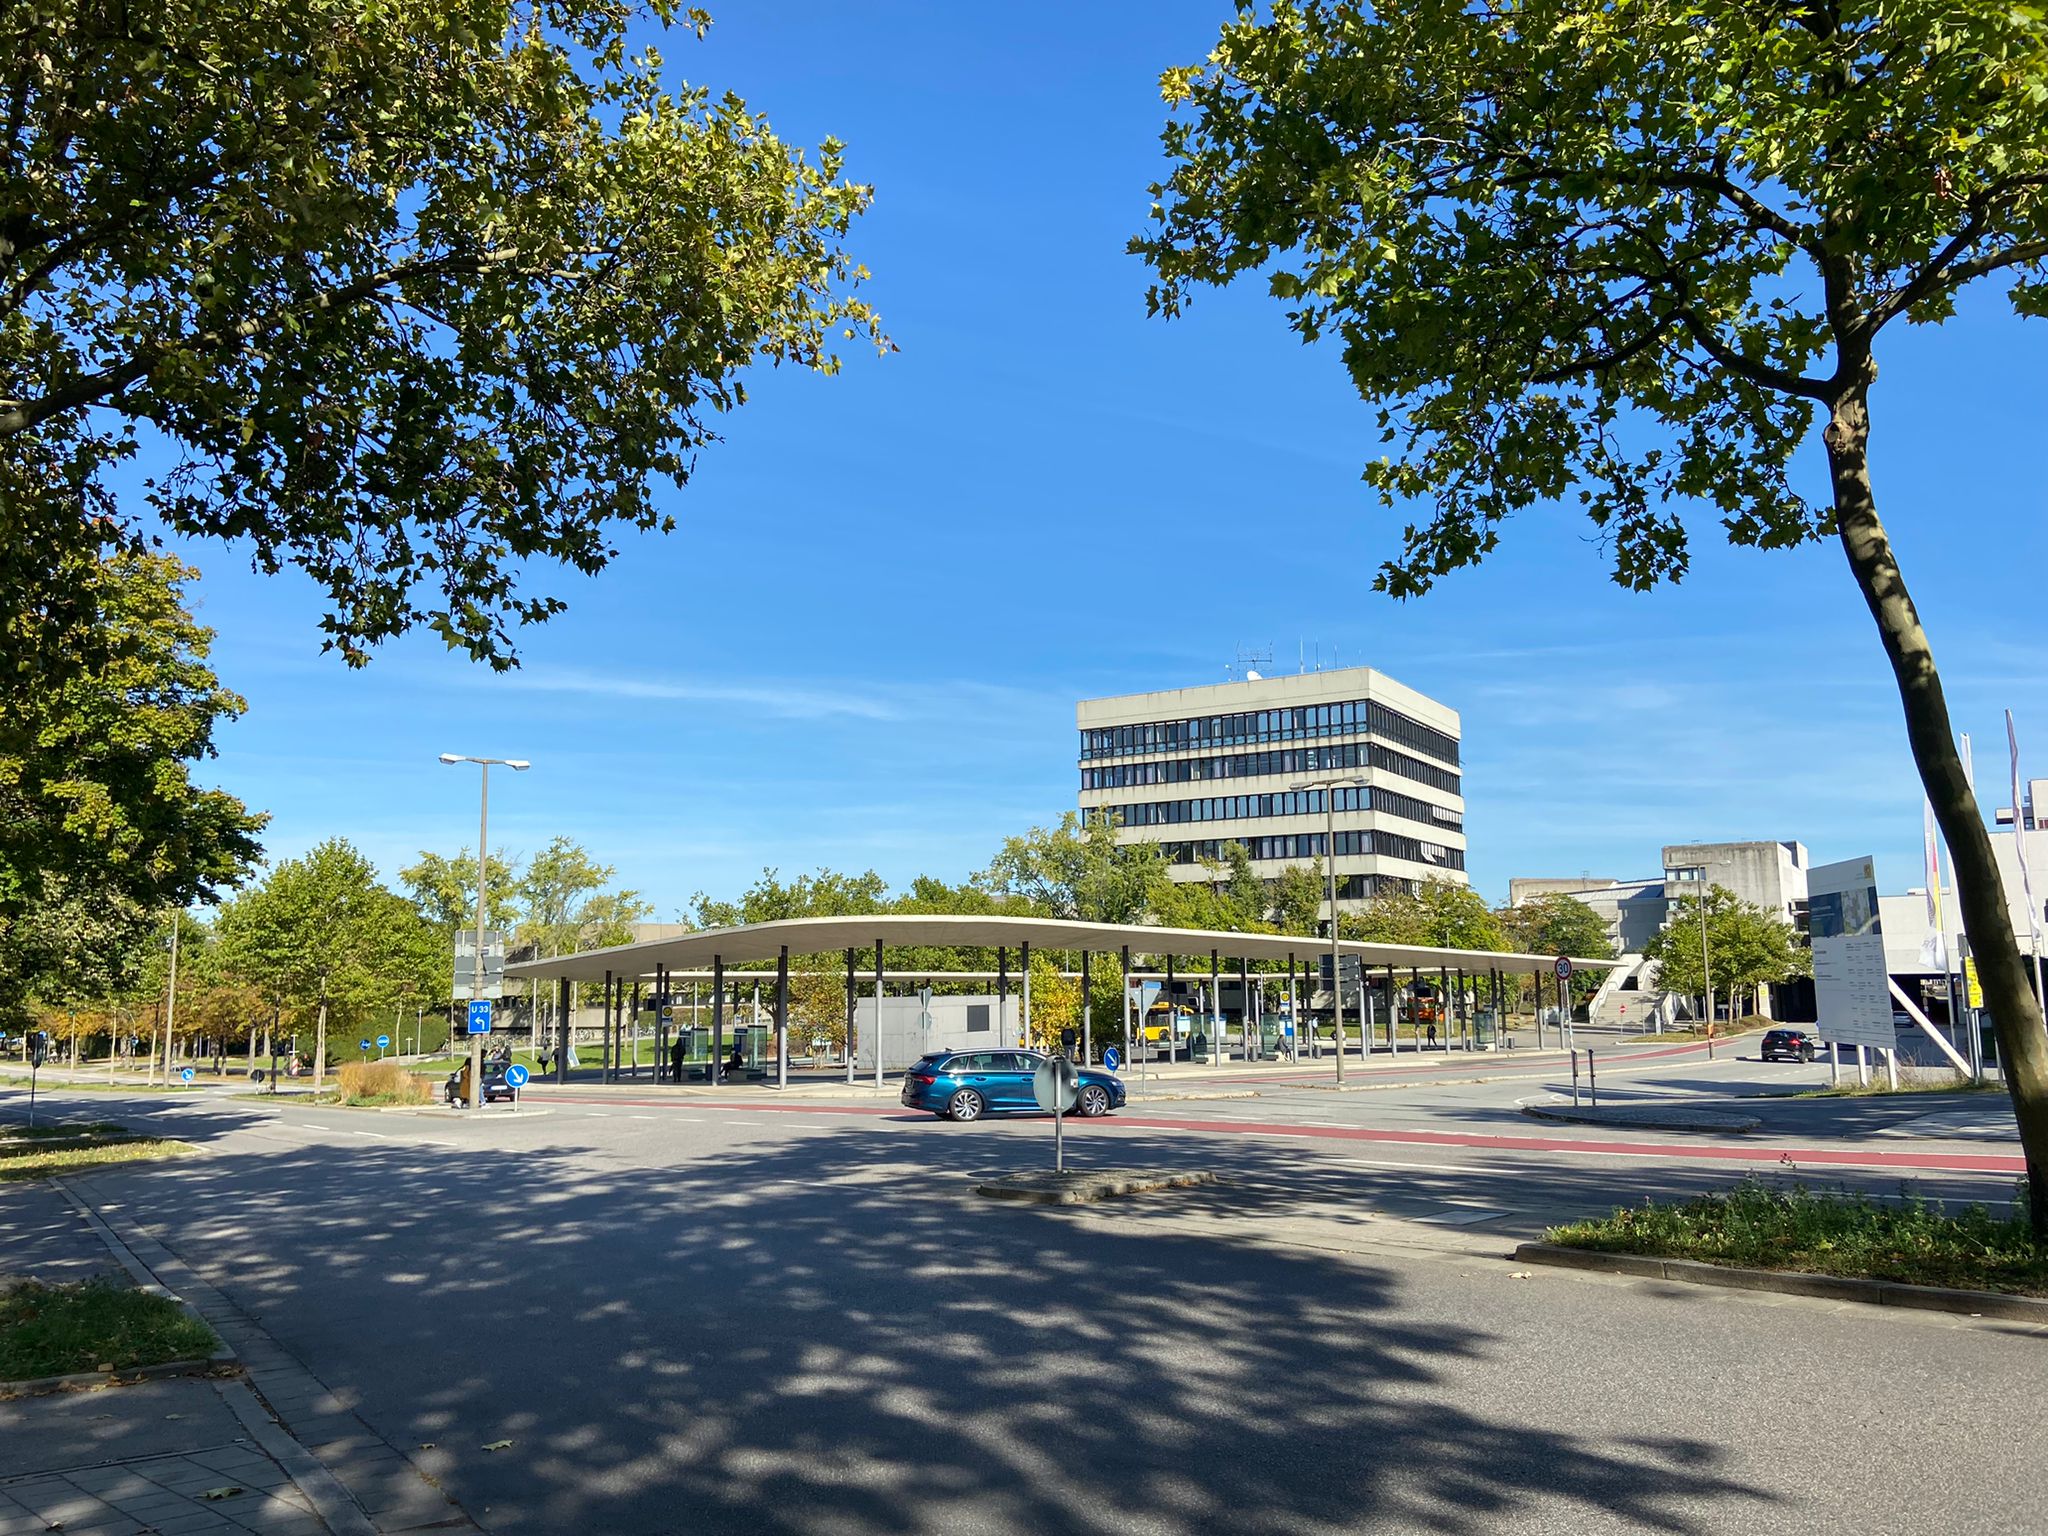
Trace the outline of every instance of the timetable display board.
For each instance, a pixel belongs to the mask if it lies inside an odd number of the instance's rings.
[[[1818,1016],[1816,1032],[1825,1042],[1890,1049],[1896,1045],[1888,970],[1879,917],[1878,893],[1873,858],[1865,857],[1812,868],[1808,878],[1810,932]]]

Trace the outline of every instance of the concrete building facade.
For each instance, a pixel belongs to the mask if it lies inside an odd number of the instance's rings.
[[[1465,883],[1466,850],[1458,712],[1367,667],[1267,678],[1251,674],[1241,681],[1084,701],[1077,704],[1081,810],[1084,816],[1116,815],[1121,841],[1162,843],[1175,879],[1201,881],[1229,843],[1242,844],[1262,878],[1325,858],[1329,814],[1333,814],[1340,907],[1354,905],[1385,889],[1435,878]],[[1365,782],[1328,789],[1296,788],[1306,780],[1355,777]]]
[[[1664,926],[1670,909],[1662,876],[1632,879],[1594,878],[1517,878],[1510,881],[1509,904],[1518,906],[1527,900],[1546,895],[1568,895],[1593,911],[1606,925],[1608,939],[1616,954],[1639,954]]]

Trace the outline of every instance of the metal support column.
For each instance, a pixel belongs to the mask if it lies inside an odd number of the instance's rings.
[[[883,1051],[884,946],[882,939],[877,939],[875,946],[875,971],[874,1083],[878,1090],[883,1086]]]
[[[557,1084],[566,1084],[571,1040],[571,1011],[574,983],[564,976],[558,983],[556,1077]]]
[[[627,1032],[630,1043],[629,1076],[638,1079],[638,1043],[641,1008],[641,988],[639,980],[635,980],[632,987],[631,1002]]]
[[[775,1014],[777,1045],[777,1088],[787,1088],[788,1032],[788,967],[789,951],[787,945],[779,948],[775,998]]]
[[[723,1081],[723,1046],[725,1001],[724,968],[722,955],[713,955],[713,1047],[706,1079],[714,1085]]]
[[[1087,1065],[1093,1063],[1092,1036],[1092,996],[1090,984],[1090,952],[1084,949],[1081,955],[1081,1028],[1082,1064]]]
[[[1120,1013],[1123,1053],[1126,1062],[1130,1059],[1132,1048],[1131,1015],[1131,966],[1129,945],[1120,948],[1122,995]]]
[[[854,1056],[856,1001],[856,950],[850,946],[845,952],[845,1045],[844,1049],[847,1085],[852,1086],[855,1080]]]
[[[1388,1040],[1390,1052],[1397,1050],[1396,1041],[1400,1010],[1398,1002],[1398,985],[1394,968],[1390,964],[1387,969],[1388,1004],[1387,1015]]]
[[[1240,1030],[1243,1059],[1248,1065],[1254,1058],[1251,1032],[1254,1026],[1254,1012],[1249,977],[1249,962],[1245,957],[1239,957],[1239,972],[1241,999],[1241,1021]]]
[[[1008,971],[1008,952],[1006,946],[998,946],[997,1010],[996,1017],[995,1043],[998,1048],[1004,1047],[1007,1022]]]
[[[1439,977],[1440,987],[1437,1014],[1437,1021],[1444,1044],[1445,1051],[1449,1051],[1450,1011],[1449,977],[1447,968],[1440,965]]]
[[[1211,948],[1211,972],[1209,998],[1209,1010],[1210,1058],[1213,1066],[1221,1063],[1223,1027],[1221,1022],[1223,1013],[1220,997],[1220,976],[1218,950]]]
[[[1019,1046],[1027,1049],[1031,1047],[1031,985],[1030,944],[1026,942],[1020,945],[1021,1002]]]
[[[604,974],[601,1014],[601,1026],[600,1081],[608,1084],[611,1080],[611,1066],[610,1047],[614,982],[614,973],[608,969]]]
[[[1298,1008],[1296,978],[1296,955],[1289,951],[1288,960],[1288,1013],[1290,1025],[1291,1058],[1298,1065],[1300,1057],[1301,1022]]]
[[[1176,981],[1175,968],[1175,956],[1170,953],[1166,955],[1166,981],[1161,996],[1167,1005],[1167,1020],[1165,1032],[1169,1064],[1175,1060],[1174,1050],[1177,1039],[1177,1003],[1174,996]],[[1146,1028],[1146,1020],[1141,1017],[1140,1022],[1141,1039]]]

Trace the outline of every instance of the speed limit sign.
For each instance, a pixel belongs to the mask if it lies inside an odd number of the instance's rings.
[[[1568,980],[1573,973],[1573,964],[1569,957],[1561,955],[1555,959],[1553,970],[1559,981]]]

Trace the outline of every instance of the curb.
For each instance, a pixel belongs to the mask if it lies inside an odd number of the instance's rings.
[[[107,1372],[85,1372],[14,1381],[0,1381],[0,1400],[138,1383],[143,1381],[213,1372],[225,1365],[240,1371],[232,1351],[227,1351],[224,1358],[220,1351],[212,1356],[165,1362],[149,1366],[122,1368]]]
[[[1514,1250],[1513,1258],[1520,1262],[1725,1288],[2020,1321],[2048,1327],[2048,1298],[1973,1290],[1932,1287],[1863,1278],[1716,1265],[1694,1261],[1566,1247],[1547,1243],[1523,1243]]]
[[[152,1368],[165,1375],[186,1374],[194,1366],[208,1368],[239,1364],[238,1354],[214,1326],[189,1301],[163,1285],[151,1271],[93,1208],[77,1195],[62,1176],[53,1176],[48,1181],[96,1233],[135,1283],[137,1289],[171,1300],[192,1320],[208,1330],[216,1338],[216,1348],[201,1362],[169,1362],[166,1367]]]
[[[1763,1121],[1754,1116],[1712,1111],[1692,1111],[1684,1118],[1671,1118],[1665,1115],[1638,1117],[1628,1113],[1628,1105],[1604,1113],[1595,1108],[1584,1110],[1548,1105],[1523,1105],[1520,1112],[1530,1118],[1553,1122],[1682,1133],[1742,1134],[1759,1129]]]

